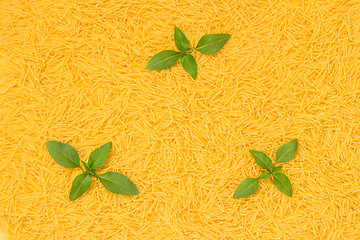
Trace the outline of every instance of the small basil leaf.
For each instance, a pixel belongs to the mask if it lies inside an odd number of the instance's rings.
[[[181,53],[171,50],[165,50],[159,53],[158,53],[151,58],[147,65],[147,69],[152,70],[160,70],[169,68],[175,65],[177,62],[179,58]]]
[[[109,142],[105,144],[94,150],[90,155],[88,163],[91,169],[95,170],[103,166],[106,161],[107,158],[112,145],[112,142]]]
[[[197,67],[195,59],[191,54],[186,53],[186,54],[182,56],[180,60],[181,64],[186,71],[186,72],[190,74],[191,77],[195,80],[197,77]]]
[[[187,50],[189,46],[189,42],[185,35],[179,28],[175,26],[174,35],[175,43],[179,51],[183,51]]]
[[[125,176],[119,173],[115,172],[108,172],[104,174],[99,176],[99,179],[104,187],[111,192],[116,194],[127,195],[138,195],[139,193],[138,189],[137,188],[133,182]]]
[[[266,171],[264,172],[257,178],[261,179],[265,179],[270,178],[271,175],[269,171]]]
[[[87,171],[90,169],[90,165],[87,163],[81,160],[81,162],[82,162],[84,166]]]
[[[298,146],[298,140],[296,139],[293,140],[279,147],[276,153],[276,162],[281,162],[283,163],[288,162],[293,158],[296,153]]]
[[[276,174],[280,172],[282,168],[282,166],[277,166],[279,167],[274,167],[271,172],[272,174]]]
[[[282,173],[276,173],[278,174],[273,174],[274,184],[277,189],[281,192],[290,197],[292,197],[292,187],[290,181],[286,175]]]
[[[254,157],[256,163],[261,167],[265,169],[270,170],[272,165],[271,159],[265,154],[261,152],[252,150],[249,150],[250,154]]]
[[[66,168],[73,168],[80,167],[79,157],[77,152],[72,146],[62,143],[54,141],[47,141],[46,144],[47,149],[50,155],[55,161],[57,163],[62,166]]]
[[[257,190],[259,186],[259,179],[253,178],[246,178],[248,179],[243,180],[238,187],[235,192],[233,196],[235,198],[243,198],[251,195],[255,193]]]
[[[208,55],[218,52],[226,43],[230,38],[232,36],[229,34],[206,34],[208,35],[204,35],[200,40],[197,45],[196,50],[203,54]]]
[[[80,197],[83,194],[90,188],[91,183],[91,179],[90,175],[86,174],[87,173],[82,173],[75,178],[72,184],[71,191],[69,197],[70,201],[73,201]]]

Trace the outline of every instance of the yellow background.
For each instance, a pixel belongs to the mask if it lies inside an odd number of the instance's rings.
[[[1,0],[0,8],[0,229],[12,239],[274,239],[359,239],[360,233],[360,128],[360,5],[359,1],[250,1],[228,0],[181,1]],[[73,203],[68,200],[71,183],[80,170],[63,168],[53,161],[44,146],[47,140],[55,140],[70,144],[77,149],[82,160],[86,160],[92,150],[109,141],[114,143],[107,162],[98,172],[115,171],[126,174],[137,186],[142,194],[134,197],[119,196],[106,191],[95,178],[90,190]],[[183,30],[193,48],[204,33],[228,33],[233,36],[219,53],[208,56],[195,52],[199,75],[194,81],[178,64],[168,70],[150,71],[146,69],[147,62],[157,52],[167,49],[176,50],[173,38],[174,25]],[[247,177],[257,177],[261,172],[249,153],[249,149],[264,151],[274,160],[276,148],[295,138],[299,138],[299,148],[295,158],[283,167],[293,186],[293,197],[289,198],[277,190],[270,179],[261,181],[258,193],[244,199],[233,199],[232,195],[240,182]]]

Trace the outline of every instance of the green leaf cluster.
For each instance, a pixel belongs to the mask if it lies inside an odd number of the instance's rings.
[[[94,150],[90,155],[88,162],[81,161],[85,169],[85,170],[81,167],[78,153],[72,146],[56,141],[48,141],[46,144],[47,149],[51,157],[60,165],[66,168],[80,168],[83,172],[74,178],[69,197],[70,201],[74,201],[87,191],[90,187],[91,183],[91,176],[93,176],[100,180],[103,186],[109,191],[116,194],[127,195],[138,195],[139,191],[133,182],[125,176],[117,172],[108,172],[98,176],[95,170],[102,167],[105,163],[111,148],[112,144],[111,142],[105,144]]]
[[[197,79],[197,65],[195,59],[191,54],[193,49],[201,53],[206,55],[210,55],[219,51],[226,43],[230,39],[231,35],[229,34],[208,34],[203,36],[200,40],[195,48],[189,48],[189,41],[183,32],[177,27],[175,27],[174,36],[175,44],[179,51],[169,50],[165,50],[154,55],[149,61],[147,65],[147,69],[152,70],[161,70],[169,68],[175,65],[180,57],[181,64],[185,70],[193,79]]]
[[[286,175],[280,172],[283,166],[274,166],[275,164],[280,163],[284,163],[288,162],[295,156],[298,146],[298,141],[299,140],[295,139],[279,147],[276,153],[276,161],[273,165],[270,158],[265,154],[261,152],[252,150],[249,151],[253,157],[257,165],[266,170],[257,178],[248,178],[242,181],[236,190],[233,196],[235,198],[243,198],[251,195],[255,193],[259,187],[259,183],[260,179],[267,179],[272,176],[275,187],[281,192],[290,197],[292,197],[292,187],[290,181]]]

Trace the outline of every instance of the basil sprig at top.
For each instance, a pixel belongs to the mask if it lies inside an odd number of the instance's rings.
[[[190,45],[189,41],[183,32],[177,27],[175,27],[174,36],[175,44],[179,51],[171,50],[165,50],[156,54],[151,58],[147,64],[147,69],[152,70],[160,70],[167,69],[175,65],[179,59],[181,64],[184,69],[193,79],[197,79],[197,66],[195,58],[192,55],[192,51],[194,50],[206,55],[210,55],[215,53],[219,51],[226,43],[230,39],[231,35],[229,34],[208,34],[203,36],[199,41],[195,49],[188,46]]]

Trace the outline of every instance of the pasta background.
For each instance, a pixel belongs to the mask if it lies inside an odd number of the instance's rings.
[[[357,239],[360,235],[360,129],[360,26],[360,1],[276,1],[240,0],[160,1],[137,0],[127,1],[103,0],[1,0],[0,5],[0,191],[0,230],[11,239],[289,239]],[[44,143],[50,139],[74,145],[83,161],[88,158],[92,150],[109,141],[114,143],[107,162],[100,172],[112,170],[126,174],[137,186],[142,194],[134,197],[118,196],[107,191],[95,180],[89,191],[73,203],[68,200],[72,180],[81,170],[68,170],[56,164],[47,152]],[[204,33],[228,33],[232,35],[229,41],[218,53],[208,56],[195,53],[199,73],[196,82],[178,64],[168,70],[148,71],[145,64],[157,52],[167,49],[176,49],[173,37],[174,25],[183,30],[193,48]],[[295,138],[299,138],[299,149],[294,159],[282,167],[293,186],[293,197],[289,198],[277,190],[269,179],[261,181],[258,193],[245,199],[233,199],[232,195],[242,179],[258,176],[261,172],[249,153],[249,149],[264,151],[274,160],[276,148]]]

